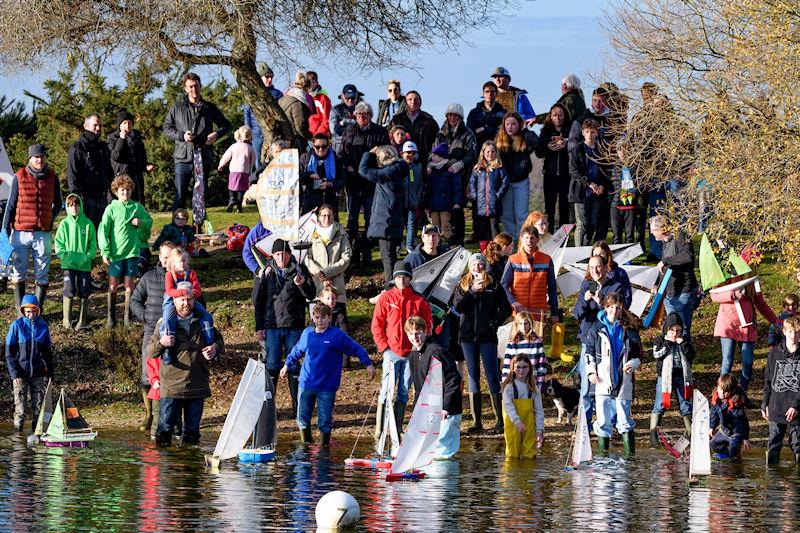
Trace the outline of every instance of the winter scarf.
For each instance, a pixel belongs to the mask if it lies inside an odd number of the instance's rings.
[[[327,155],[323,161],[326,176],[326,180],[331,182],[335,181],[336,175],[336,167],[333,150],[329,148]],[[308,165],[306,170],[310,173],[316,173],[318,164],[320,160],[314,153],[309,159]]]

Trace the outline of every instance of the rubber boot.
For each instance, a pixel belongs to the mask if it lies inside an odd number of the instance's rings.
[[[116,293],[109,291],[107,294],[107,319],[106,326],[110,328],[116,326],[116,317],[115,313],[116,299]]]
[[[299,375],[288,374],[288,382],[289,386],[293,412],[296,416],[298,404]]]
[[[659,447],[660,441],[658,433],[657,428],[660,424],[662,415],[655,413],[651,413],[650,418],[649,443],[651,447]]]
[[[687,438],[691,438],[692,430],[692,419],[691,415],[687,415],[682,417],[684,425]]]
[[[80,305],[79,318],[77,323],[75,326],[76,331],[82,330],[88,328],[90,319],[89,316],[89,298],[81,298],[80,301]]]
[[[46,284],[37,284],[35,290],[35,296],[38,301],[40,310],[40,315],[44,315],[46,297],[47,293],[48,285]]]
[[[622,437],[625,455],[631,456],[635,454],[635,436],[633,430],[629,430],[629,431],[622,434]]]
[[[321,444],[323,448],[327,448],[330,447],[331,433],[321,433],[322,439],[322,444]]]
[[[775,465],[779,464],[780,460],[780,454],[781,453],[767,450],[765,453],[766,459],[766,465]]]
[[[145,417],[142,423],[139,427],[140,431],[149,431],[151,427],[153,421],[152,408],[152,401],[147,397],[148,391],[144,389],[141,390],[143,402],[145,410]]]
[[[25,283],[21,281],[21,282],[14,284],[13,285],[14,298],[15,306],[17,313],[19,313],[19,309],[21,305],[22,298],[24,297],[25,291]]]
[[[394,407],[394,412],[397,431],[398,435],[402,435],[402,431],[406,407],[406,403],[395,402]]]
[[[130,321],[130,304],[132,292],[130,289],[126,289],[124,295],[124,316],[123,323],[125,327],[130,326],[131,322]]]
[[[306,444],[311,443],[313,443],[313,438],[311,428],[306,428],[300,429],[300,432],[301,442]]]
[[[167,447],[171,446],[172,442],[172,435],[170,432],[164,433],[160,432],[156,432],[155,437],[155,441],[157,445],[163,447]]]
[[[601,453],[606,453],[610,450],[609,449],[610,438],[606,437],[598,437],[598,452]]]
[[[376,421],[374,433],[374,437],[376,441],[380,439],[381,434],[383,430],[385,413],[385,403],[379,403],[377,407],[376,416]]]
[[[794,455],[796,463],[799,464],[800,464],[800,453],[795,453]]]
[[[502,414],[502,402],[500,393],[490,394],[491,404],[493,412],[496,418],[496,423],[494,429],[494,433],[502,433],[504,430],[504,426]]]
[[[63,306],[63,314],[62,325],[65,330],[68,330],[72,328],[71,320],[72,316],[73,298],[69,298],[65,296],[62,298]]]
[[[469,402],[473,420],[473,424],[467,429],[467,433],[470,434],[480,433],[483,429],[481,417],[481,412],[482,408],[481,403],[481,393],[469,393]]]

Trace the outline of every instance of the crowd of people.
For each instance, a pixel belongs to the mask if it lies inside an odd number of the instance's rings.
[[[669,270],[662,335],[656,338],[652,352],[658,374],[650,425],[650,442],[657,444],[657,429],[673,392],[690,434],[693,347],[691,321],[700,297],[691,237],[676,231],[656,210],[666,197],[663,187],[645,190],[626,161],[631,141],[618,131],[626,119],[627,100],[611,82],[596,88],[587,109],[578,77],[568,73],[561,82],[562,95],[547,113],[536,115],[523,89],[512,86],[509,70],[498,66],[482,88],[482,98],[466,116],[460,103],[449,104],[442,125],[422,109],[422,96],[414,90],[402,94],[400,80],[391,80],[375,114],[355,84],[345,84],[334,106],[314,72],[298,73],[285,93],[272,87],[273,70],[260,63],[257,72],[292,124],[293,136],[264,147],[264,134],[248,105],[244,122],[216,168],[229,167],[229,210],[242,210],[242,195],[269,159],[290,146],[300,152],[301,211],[315,211],[318,220],[307,252],[299,262],[288,241],[276,239],[268,253],[255,245],[271,233],[260,222],[249,232],[241,257],[253,276],[253,309],[261,359],[276,387],[286,379],[302,441],[312,441],[311,418],[315,405],[323,445],[330,444],[335,400],[343,368],[355,355],[372,376],[376,371],[366,349],[348,336],[346,274],[352,265],[372,263],[372,248],[377,243],[386,287],[376,298],[370,330],[383,364],[375,432],[379,437],[390,409],[400,431],[412,388],[418,394],[431,365],[442,364],[444,401],[437,454],[446,459],[457,453],[462,413],[462,382],[466,383],[473,433],[482,432],[481,366],[495,418],[494,432],[504,432],[508,456],[532,456],[545,438],[542,392],[552,371],[544,349],[545,325],[562,321],[554,261],[538,248],[556,224],[576,223],[575,244],[592,247],[587,270],[571,314],[578,323],[580,399],[602,450],[607,450],[615,427],[628,454],[635,452],[634,421],[631,414],[636,370],[649,354],[639,337],[640,320],[629,312],[633,292],[626,271],[616,264],[606,240],[610,225],[614,242],[646,242],[662,276]],[[160,445],[169,445],[176,429],[187,444],[197,443],[204,399],[210,395],[208,364],[223,352],[223,340],[204,304],[200,279],[189,263],[200,251],[186,208],[189,187],[206,178],[214,160],[213,145],[233,128],[216,106],[203,98],[200,78],[191,72],[184,77],[185,98],[175,102],[164,120],[164,134],[174,141],[175,196],[173,218],[153,244],[159,263],[143,275],[153,220],[143,205],[144,174],[152,169],[132,115],[120,110],[115,131],[103,143],[98,115],[86,117],[82,136],[69,150],[66,200],[43,145],[31,145],[28,164],[17,172],[2,220],[14,251],[8,270],[20,318],[11,325],[6,342],[6,359],[14,385],[16,430],[22,431],[29,400],[37,413],[46,378],[54,376],[51,339],[42,315],[48,286],[54,221],[64,207],[67,212],[54,237],[63,275],[63,328],[89,328],[89,294],[98,287],[91,274],[97,250],[108,270],[107,327],[115,326],[117,292],[124,290],[123,324],[128,325],[132,316],[144,323],[141,382],[146,410],[144,426]],[[756,309],[772,324],[761,414],[770,421],[769,462],[776,462],[785,432],[800,463],[800,370],[798,297],[787,295],[782,315],[776,317],[754,285],[710,295],[720,306],[714,333],[722,346],[722,375],[711,399],[713,444],[720,457],[736,457],[749,446],[748,397],[756,338]],[[411,287],[414,270],[455,246],[478,244],[443,316]],[[532,155],[542,158],[545,212],[530,211]],[[513,325],[503,358],[498,358],[498,328],[510,320]],[[740,380],[730,374],[737,344],[743,360]],[[35,294],[25,294],[29,259],[33,262]],[[192,205],[196,226],[205,215],[204,206]],[[647,83],[642,92],[654,100],[658,89]],[[73,321],[73,299],[78,298],[79,318]],[[342,205],[347,210],[346,225],[338,222]],[[474,235],[465,234],[470,217]]]

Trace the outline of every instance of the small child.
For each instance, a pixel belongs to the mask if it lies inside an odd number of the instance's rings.
[[[189,215],[187,210],[183,208],[177,208],[172,215],[172,222],[164,226],[152,247],[153,251],[158,251],[163,243],[168,241],[173,243],[194,255],[198,248],[198,242],[195,235],[194,228],[188,224]]]
[[[67,330],[72,329],[72,314],[73,300],[76,296],[80,301],[80,311],[78,323],[74,326],[77,331],[88,327],[89,323],[88,311],[91,286],[91,274],[92,264],[96,251],[96,230],[92,222],[84,215],[82,201],[77,194],[69,194],[66,200],[66,208],[67,214],[58,227],[54,241],[55,252],[60,257],[63,276],[63,317],[62,326]]]
[[[663,335],[654,337],[653,355],[656,360],[656,395],[651,414],[650,425],[650,444],[655,447],[659,446],[659,440],[657,428],[660,424],[664,411],[670,407],[672,391],[677,397],[687,436],[691,437],[691,424],[693,385],[691,364],[695,356],[695,350],[690,338],[683,338],[683,322],[679,315],[671,312],[664,320],[663,329]]]
[[[323,289],[318,296],[318,301],[328,306],[332,309],[332,321],[331,325],[336,327],[347,333],[347,322],[346,305],[342,302],[338,302],[338,292],[334,285]]]
[[[482,147],[478,161],[471,174],[469,181],[469,194],[473,201],[474,209],[473,225],[475,238],[479,243],[481,252],[484,252],[490,240],[496,238],[500,232],[499,227],[499,216],[502,206],[502,199],[509,188],[509,177],[497,153],[497,148],[494,141],[486,141]]]
[[[109,287],[107,298],[107,327],[114,327],[116,323],[115,309],[117,292],[119,288],[120,278],[124,279],[125,294],[124,307],[124,326],[130,325],[130,299],[134,284],[134,278],[138,275],[141,243],[149,241],[152,219],[142,204],[131,199],[135,184],[129,176],[123,174],[115,178],[111,185],[111,190],[118,197],[106,207],[97,232],[99,246],[104,263],[108,265]]]
[[[770,349],[764,374],[764,386],[761,410],[762,417],[768,421],[769,433],[767,456],[767,464],[778,464],[783,440],[788,428],[790,446],[794,453],[795,461],[800,464],[800,401],[800,351],[797,346],[800,341],[800,316],[793,316],[785,319],[782,328],[784,340]]]
[[[242,126],[235,131],[234,136],[236,142],[229,147],[223,155],[218,164],[218,171],[222,172],[225,166],[229,164],[229,178],[228,182],[229,200],[227,211],[232,212],[235,208],[238,213],[242,213],[242,204],[245,192],[248,188],[251,174],[257,162],[257,156],[251,144],[252,140],[252,130],[246,126]]]
[[[196,272],[189,268],[189,254],[181,248],[175,248],[170,252],[165,279],[165,292],[162,307],[162,319],[160,335],[174,335],[177,327],[177,315],[174,304],[173,298],[183,295],[188,288],[178,287],[182,283],[189,283],[195,300],[194,307],[195,312],[201,315],[200,321],[202,326],[203,337],[206,345],[214,344],[214,329],[212,317],[199,300],[202,294],[201,287]],[[162,363],[166,365],[171,364],[171,348],[165,348],[162,357]]]
[[[297,422],[303,443],[313,443],[310,425],[315,403],[317,407],[318,419],[318,427],[322,436],[322,447],[329,447],[333,421],[333,411],[336,393],[341,381],[343,354],[356,355],[366,368],[371,380],[375,375],[375,368],[365,349],[340,329],[330,327],[333,312],[329,306],[320,303],[314,306],[312,313],[313,325],[304,329],[298,342],[287,356],[285,364],[280,371],[280,378],[286,379],[290,367],[296,364],[300,358],[304,357],[299,379]]]
[[[8,370],[13,386],[15,408],[14,417],[14,430],[22,433],[29,395],[32,406],[32,431],[34,428],[46,387],[47,378],[53,379],[54,373],[54,366],[51,340],[48,325],[40,315],[39,303],[34,295],[27,294],[23,297],[19,311],[22,316],[11,323],[6,339],[5,351]]]
[[[544,350],[543,339],[535,333],[534,316],[529,311],[522,311],[515,315],[511,332],[504,356],[502,370],[502,379],[504,383],[511,373],[511,360],[518,355],[524,355],[531,360],[532,367],[532,373],[536,378],[537,387],[541,390],[550,367]]]
[[[598,438],[600,452],[607,452],[614,425],[622,436],[626,455],[635,454],[635,440],[633,431],[635,423],[631,415],[631,406],[634,400],[634,374],[641,362],[641,345],[636,318],[624,308],[624,298],[620,293],[612,292],[604,297],[602,303],[603,309],[598,313],[597,320],[587,335],[586,348],[588,380],[595,385],[595,401],[597,414],[593,429]]]
[[[612,167],[611,184],[613,189],[612,207],[610,213],[610,219],[614,244],[631,243],[635,242],[634,225],[636,213],[640,208],[640,195],[634,181],[634,168],[629,166],[628,157],[629,147],[627,141],[621,140],[617,145],[617,163]]]
[[[745,393],[739,386],[735,377],[731,374],[726,374],[718,378],[717,386],[711,396],[709,423],[711,441],[710,445],[717,459],[725,459],[729,458],[740,459],[741,448],[749,449],[749,424],[745,407]]]
[[[423,201],[425,186],[424,177],[421,164],[418,160],[418,149],[416,144],[411,141],[406,141],[402,146],[401,157],[408,164],[409,172],[406,183],[405,198],[406,220],[406,249],[408,253],[412,252],[415,245],[414,240],[416,233],[416,227],[419,216],[419,208]],[[404,136],[405,131],[401,130]]]
[[[446,251],[451,234],[450,218],[453,210],[458,209],[463,202],[462,197],[462,187],[460,177],[455,173],[450,172],[448,168],[449,149],[447,143],[440,143],[433,148],[430,157],[430,161],[427,167],[428,179],[426,183],[426,196],[424,204],[429,214],[431,223],[441,228],[444,242],[439,246]]]
[[[460,447],[460,428],[462,417],[462,396],[461,389],[462,379],[455,361],[451,355],[438,344],[428,340],[426,323],[424,319],[418,316],[410,316],[404,324],[404,330],[412,348],[408,356],[411,376],[416,395],[415,400],[415,405],[434,361],[442,365],[442,409],[437,448],[433,459],[444,460],[452,458],[458,451]]]
[[[791,317],[796,315],[800,306],[800,297],[795,294],[787,294],[783,299],[782,304],[783,310],[778,316],[778,320],[774,323],[770,325],[768,336],[768,346],[771,348],[777,345],[783,341],[782,330],[783,324],[786,318]]]
[[[504,433],[506,446],[505,453],[507,458],[533,458],[536,454],[536,449],[541,448],[544,438],[544,413],[541,392],[534,380],[534,375],[530,358],[524,354],[519,354],[514,356],[511,362],[511,371],[505,378],[502,384],[502,399],[504,423]]]

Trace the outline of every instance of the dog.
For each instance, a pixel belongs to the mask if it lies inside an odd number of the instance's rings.
[[[577,415],[577,411],[579,403],[579,391],[575,388],[564,386],[555,378],[545,380],[543,387],[545,396],[551,397],[558,411],[557,423],[561,423],[565,414],[567,419],[567,424],[573,424],[573,418]]]

